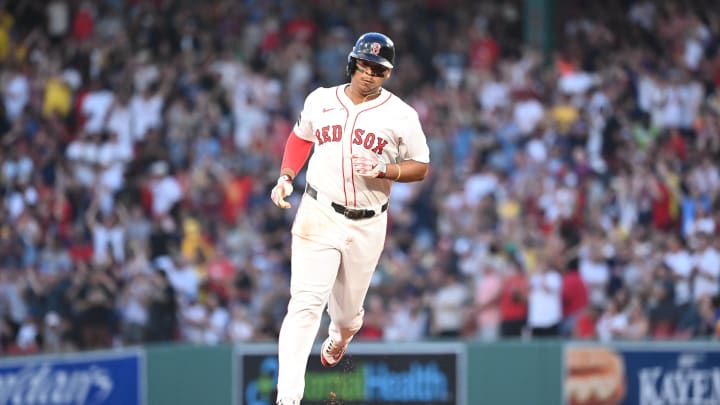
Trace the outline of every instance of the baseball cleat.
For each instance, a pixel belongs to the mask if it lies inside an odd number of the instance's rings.
[[[340,361],[344,355],[346,350],[346,346],[341,346],[336,344],[330,337],[326,338],[321,347],[320,358],[322,365],[326,367],[333,367],[337,365]]]
[[[277,405],[298,405],[300,404],[299,400],[288,398],[283,398],[279,400],[278,399]]]

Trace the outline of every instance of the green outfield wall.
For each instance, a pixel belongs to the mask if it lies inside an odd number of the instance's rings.
[[[530,405],[539,404],[562,404],[562,344],[557,342],[518,342],[491,343],[468,343],[468,404],[525,404]]]
[[[652,404],[720,404],[720,343],[716,341],[694,342],[644,342],[603,344],[584,342],[535,341],[511,341],[492,343],[446,341],[413,343],[374,343],[354,342],[340,366],[324,369],[317,358],[319,347],[315,347],[307,369],[304,405],[548,405],[606,403],[621,405]],[[278,365],[275,343],[228,346],[163,345],[56,355],[0,357],[0,404],[147,405],[273,405]],[[601,372],[596,379],[587,377],[596,372]]]
[[[558,342],[518,342],[487,343],[474,342],[460,343],[460,352],[454,342],[446,352],[456,352],[459,364],[456,384],[464,391],[455,398],[447,401],[423,402],[421,398],[417,403],[451,403],[459,405],[506,404],[530,405],[562,404],[562,359],[563,345]],[[249,344],[232,348],[228,346],[208,347],[180,346],[167,346],[151,347],[147,349],[147,359],[148,403],[152,405],[184,405],[207,404],[260,405],[271,404],[272,392],[268,392],[266,397],[254,397],[255,403],[250,403],[244,394],[243,385],[248,386],[254,380],[237,375],[243,372],[237,358],[248,352],[253,363],[261,363],[263,354],[269,357],[276,355],[274,344]],[[369,355],[388,357],[398,356],[400,351],[411,357],[419,357],[425,353],[442,352],[449,342],[427,343],[377,344],[354,342],[350,354],[360,351]],[[353,375],[346,370],[338,369],[335,376],[336,387],[341,387],[343,379],[349,380]],[[343,393],[337,392],[337,404],[370,404],[370,400],[342,401]],[[315,364],[315,352],[309,362],[311,372],[316,375]],[[373,400],[372,404],[393,403],[393,399]],[[325,402],[313,397],[313,403],[331,403],[328,398]],[[272,384],[265,380],[265,391]],[[412,402],[403,399],[399,404]]]
[[[233,370],[232,366],[233,348],[229,346],[209,346],[169,345],[148,347],[146,351],[147,383],[147,405],[223,405],[232,403]]]

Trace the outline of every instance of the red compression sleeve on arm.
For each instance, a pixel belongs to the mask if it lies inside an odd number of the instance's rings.
[[[288,174],[285,169],[288,169],[292,171],[292,177],[295,177],[300,170],[301,170],[308,158],[311,150],[314,143],[300,138],[292,131],[288,138],[285,146],[281,168],[281,173]]]

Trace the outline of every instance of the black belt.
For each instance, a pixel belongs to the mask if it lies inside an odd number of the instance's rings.
[[[368,209],[352,209],[336,203],[331,201],[331,207],[338,213],[343,215],[347,218],[353,220],[372,218],[377,214],[376,211]],[[316,189],[307,183],[305,191],[312,199],[318,200],[318,193]],[[388,207],[388,201],[382,205],[380,213],[385,212]]]

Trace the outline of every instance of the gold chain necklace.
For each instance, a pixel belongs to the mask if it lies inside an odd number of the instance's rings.
[[[382,88],[379,88],[377,92],[366,95],[363,99],[361,103],[363,103],[367,101],[369,97],[374,96],[379,96],[381,93]],[[350,85],[346,85],[344,89],[344,91],[350,98],[351,88],[350,90]]]
[[[376,93],[372,93],[365,96],[362,102],[366,102],[369,97],[374,96],[379,96],[381,92],[381,89],[379,89]]]

